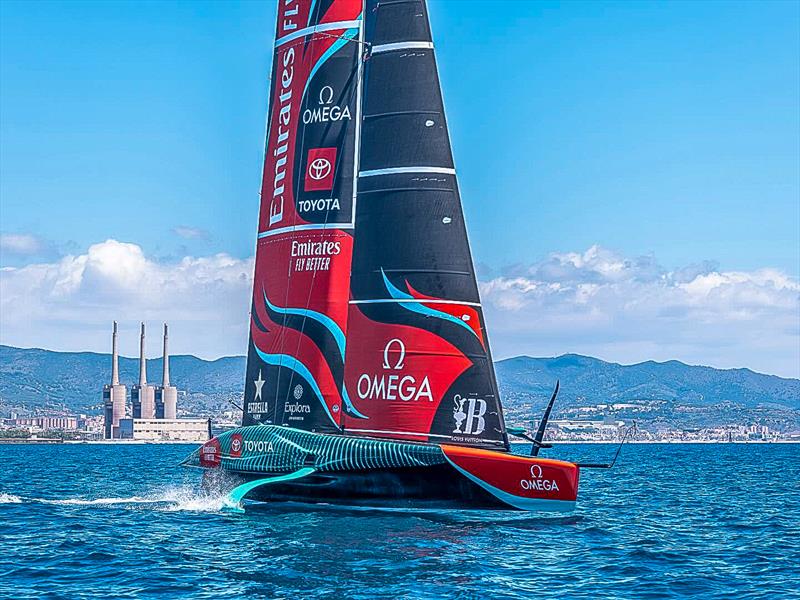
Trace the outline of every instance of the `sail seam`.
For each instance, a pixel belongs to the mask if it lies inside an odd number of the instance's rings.
[[[412,173],[435,173],[455,175],[455,169],[446,167],[422,166],[410,166],[408,167],[394,167],[362,171],[359,173],[359,177],[366,177],[382,175]]]
[[[259,232],[258,237],[260,239],[294,231],[328,229],[332,230],[341,229],[353,229],[353,223],[347,222],[341,223],[321,223],[299,224],[295,226],[290,226]]]
[[[276,39],[275,44],[276,48],[284,44],[299,38],[318,33],[343,29],[359,28],[361,21],[357,20],[340,21],[336,22],[319,24],[296,31],[280,38]]]
[[[405,42],[398,42],[372,46],[370,52],[373,54],[406,49],[433,49],[433,43],[424,41],[407,41]]]
[[[355,300],[350,300],[349,304],[364,304],[387,303],[408,303],[431,304],[446,304],[461,305],[477,307],[481,307],[481,303],[475,302],[437,299],[433,300],[423,299],[393,299],[377,299]]]

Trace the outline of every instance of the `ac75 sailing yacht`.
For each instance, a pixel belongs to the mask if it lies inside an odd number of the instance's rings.
[[[279,0],[259,222],[242,426],[213,438],[187,458],[183,464],[234,474],[239,484],[231,493],[232,500],[293,500],[377,506],[569,510],[575,505],[580,465],[537,457],[545,427],[540,427],[531,456],[514,455],[510,450],[460,200],[425,0]]]

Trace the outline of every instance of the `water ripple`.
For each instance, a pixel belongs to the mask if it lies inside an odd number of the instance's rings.
[[[789,483],[800,480],[800,446],[781,445],[759,446],[628,446],[614,471],[584,471],[578,511],[567,516],[459,511],[376,510],[298,504],[250,506],[245,516],[222,513],[222,495],[200,493],[197,472],[174,466],[190,449],[178,446],[6,446],[0,479],[0,533],[6,552],[0,553],[0,597],[29,598],[62,597],[169,598],[313,597],[326,598],[687,598],[799,598],[796,581],[800,554],[800,497]],[[550,452],[576,460],[604,460],[609,447],[563,445]]]

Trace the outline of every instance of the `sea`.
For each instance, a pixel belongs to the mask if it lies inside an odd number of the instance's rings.
[[[623,598],[800,598],[800,445],[776,444],[701,444],[625,445],[613,470],[582,470],[577,510],[567,514],[507,512],[378,510],[296,504],[248,504],[243,515],[223,511],[223,493],[200,491],[201,472],[177,466],[193,445],[0,445],[0,598],[236,598],[510,598],[518,599]],[[593,462],[612,459],[614,445],[556,445],[546,456]]]

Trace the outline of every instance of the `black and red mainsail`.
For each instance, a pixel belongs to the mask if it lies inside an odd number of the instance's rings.
[[[243,424],[280,424],[311,431],[337,431],[373,437],[507,449],[508,444],[458,189],[425,1],[300,0],[279,3],[253,297]]]

